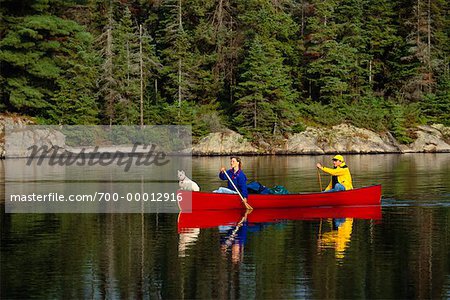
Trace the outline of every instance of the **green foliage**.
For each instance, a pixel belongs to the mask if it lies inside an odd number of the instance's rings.
[[[196,108],[194,118],[193,126],[192,130],[195,137],[200,137],[212,132],[217,132],[225,129],[226,128],[224,124],[225,122],[218,108],[218,106],[216,103],[212,105],[203,105]]]
[[[287,116],[288,108],[296,96],[291,83],[287,74],[286,68],[283,64],[283,59],[280,54],[270,42],[264,42],[262,38],[258,36],[253,40],[248,51],[248,56],[241,66],[245,70],[242,74],[238,86],[236,106],[238,111],[236,122],[238,127],[242,133],[247,134],[253,130],[261,133],[270,134],[276,123],[283,128],[283,122],[288,121]]]
[[[98,126],[63,126],[61,131],[65,137],[65,141],[66,145],[74,147],[85,146],[89,146],[101,144],[98,142],[104,141],[106,138],[105,131],[100,129]]]
[[[161,49],[160,53],[162,64],[163,65],[160,71],[160,75],[166,84],[162,87],[161,94],[163,98],[169,103],[177,102],[180,107],[182,100],[189,100],[193,98],[192,89],[196,82],[190,75],[195,68],[195,61],[194,54],[190,39],[191,37],[188,32],[184,29],[183,20],[183,15],[180,15],[185,7],[182,2],[172,0],[166,2],[162,7],[162,19],[160,20],[163,25],[158,32],[158,37]]]
[[[291,128],[292,128],[292,133],[298,133],[302,132],[306,130],[306,125],[302,123],[304,122],[298,121],[300,122],[295,123]]]
[[[440,90],[435,94],[427,94],[424,99],[423,104],[423,111],[427,118],[430,123],[441,123],[447,126],[450,126],[450,85],[448,80],[447,84],[447,88]]]
[[[8,106],[31,115],[41,116],[47,119],[51,123],[95,123],[97,111],[89,108],[95,105],[95,99],[89,96],[95,83],[95,69],[94,60],[95,55],[90,48],[93,41],[92,36],[84,31],[83,27],[72,21],[62,19],[54,16],[42,15],[26,16],[18,22],[11,25],[4,38],[0,43],[0,61],[3,65],[2,71],[5,79],[5,84],[3,97]],[[71,116],[66,116],[66,112],[70,112]]]
[[[339,108],[333,104],[329,105],[324,105],[318,102],[314,102],[309,98],[307,101],[299,103],[297,106],[301,116],[308,120],[314,124],[327,125],[333,126],[342,123],[344,119],[343,115],[337,112]]]
[[[0,6],[0,64],[0,109],[32,116],[42,123],[67,124],[139,124],[141,88],[140,58],[143,62],[143,115],[145,124],[191,124],[195,138],[230,126],[249,137],[274,138],[288,132],[300,132],[308,125],[330,126],[345,122],[377,131],[391,130],[402,143],[409,143],[408,127],[424,123],[442,123],[450,125],[449,36],[448,3],[442,0],[423,2],[377,0],[373,1],[349,0],[274,1],[258,0],[219,1],[209,0],[132,1],[68,0],[3,0]],[[139,27],[142,23],[143,31],[140,38]]]
[[[394,136],[400,143],[404,144],[408,144],[414,141],[408,136],[407,131],[407,126],[405,113],[405,109],[401,106],[397,104],[394,104],[393,106],[392,104],[390,124],[389,128],[392,132]]]
[[[241,7],[244,11],[240,18],[245,28],[244,32],[249,39],[244,47],[244,58],[240,66],[240,72],[236,92],[236,100],[235,104],[236,114],[234,121],[236,128],[245,135],[257,134],[261,136],[270,136],[277,131],[283,132],[289,129],[289,125],[292,121],[291,108],[298,95],[293,86],[293,81],[290,75],[290,66],[285,63],[286,54],[291,52],[291,45],[287,42],[295,32],[294,23],[291,17],[282,11],[278,11],[273,5],[266,3],[260,6],[260,1],[250,1]]]
[[[335,102],[329,105],[325,105],[309,101],[307,102],[298,104],[298,108],[301,112],[302,117],[306,120],[308,120],[314,124],[332,126],[342,123],[348,123],[361,128],[366,128],[378,132],[382,132],[387,130],[392,131],[393,135],[402,143],[410,143],[412,140],[408,133],[408,128],[415,126],[423,122],[422,113],[418,104],[400,105],[388,100],[382,98],[365,96],[361,101],[358,106],[348,104],[341,102]]]
[[[148,120],[150,124],[188,125],[192,125],[192,135],[195,140],[210,133],[225,129],[223,117],[219,113],[217,104],[211,105],[205,105],[199,106],[191,101],[183,101],[180,108],[177,104],[170,105],[164,102],[158,105],[152,107],[152,109],[155,113],[153,118]],[[151,119],[154,122],[150,122]]]
[[[126,6],[124,11],[112,32],[114,58],[113,56],[113,74],[116,81],[117,101],[114,106],[115,117],[119,121],[114,124],[129,125],[138,124],[139,116],[140,79],[139,50],[139,29],[134,26],[130,10]]]
[[[384,131],[388,129],[388,124],[386,120],[390,113],[389,109],[386,106],[386,101],[381,98],[366,96],[361,101],[358,105],[344,105],[344,113],[346,121],[347,121],[358,127],[370,129],[375,131],[380,132]]]
[[[98,70],[96,67],[99,63],[99,57],[92,49],[93,40],[91,35],[81,31],[75,38],[75,42],[77,42],[76,51],[71,53],[71,59],[66,60],[62,63],[65,71],[57,80],[59,88],[52,99],[57,107],[54,116],[61,124],[68,124],[72,125],[76,124],[87,125],[98,123],[98,107],[96,94],[92,92],[96,90],[96,81],[98,77]]]

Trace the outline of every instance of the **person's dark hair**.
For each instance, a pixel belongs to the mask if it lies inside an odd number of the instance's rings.
[[[242,162],[240,158],[236,156],[232,156],[231,155],[230,160],[234,158],[235,160],[236,158],[236,160],[239,164],[239,169],[242,169]]]

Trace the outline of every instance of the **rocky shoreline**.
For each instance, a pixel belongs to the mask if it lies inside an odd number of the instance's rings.
[[[388,132],[381,134],[365,129],[359,128],[346,124],[342,124],[331,128],[307,127],[305,131],[292,135],[285,139],[278,141],[274,146],[264,142],[253,144],[236,132],[231,131],[211,133],[193,146],[193,155],[228,155],[232,154],[261,155],[273,154],[278,155],[314,155],[340,153],[345,154],[366,154],[389,153],[450,153],[450,127],[446,127],[440,124],[418,126],[414,133],[417,138],[410,145],[402,145]]]
[[[236,132],[229,130],[211,133],[192,146],[192,156],[237,155],[314,155],[340,153],[345,154],[407,153],[450,153],[450,127],[446,127],[441,124],[425,125],[418,126],[414,132],[415,139],[412,143],[407,145],[401,144],[388,132],[380,134],[372,131],[345,124],[341,124],[330,128],[307,127],[305,131],[280,139],[275,142],[260,141],[256,143],[252,143]],[[69,149],[64,144],[64,138],[44,130],[39,136],[24,136],[20,139],[30,139],[24,143],[34,145],[38,140],[38,146],[46,145],[51,146],[56,145],[62,149]],[[5,124],[11,124],[22,126],[32,124],[31,120],[21,117],[0,116],[0,159],[9,156],[5,151]],[[27,157],[26,153],[20,157]]]

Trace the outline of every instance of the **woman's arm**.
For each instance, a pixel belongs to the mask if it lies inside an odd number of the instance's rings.
[[[222,168],[219,173],[219,178],[222,180],[227,180],[227,178],[225,172],[229,172],[226,170],[222,170],[225,168]],[[230,177],[232,176],[228,173],[228,174]]]

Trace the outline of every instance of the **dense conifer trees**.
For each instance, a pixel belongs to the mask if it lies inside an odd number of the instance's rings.
[[[43,123],[64,124],[141,124],[192,124],[197,136],[225,126],[230,127],[250,137],[269,137],[300,130],[307,124],[328,125],[347,122],[377,130],[391,130],[402,142],[409,142],[406,127],[415,123],[438,122],[449,124],[450,116],[449,31],[448,1],[439,0],[375,0],[298,0],[237,0],[176,0],[158,1],[116,0],[29,0],[1,0],[0,12],[1,109],[33,116]]]

